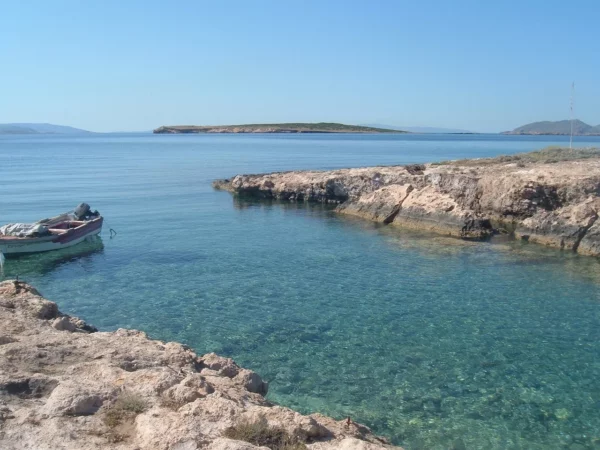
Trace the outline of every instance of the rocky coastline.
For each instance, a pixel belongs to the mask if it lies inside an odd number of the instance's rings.
[[[255,372],[239,367],[233,360],[211,353],[199,357],[188,347],[179,343],[151,340],[141,331],[122,329],[112,332],[100,332],[80,319],[61,313],[55,303],[43,298],[35,288],[23,282],[5,281],[0,284],[0,449],[86,449],[243,450],[272,448],[292,450],[310,449],[376,450],[390,447],[386,440],[373,435],[368,428],[350,420],[339,421],[317,414],[305,416],[265,400],[268,386]],[[269,431],[271,439],[286,437],[285,445],[257,446],[235,437],[261,423],[260,432]]]
[[[466,239],[485,239],[497,234],[507,234],[517,238],[587,255],[600,256],[600,223],[597,219],[600,209],[600,149],[569,149],[551,148],[536,152],[494,158],[465,160],[402,166],[374,167],[325,171],[297,171],[255,175],[238,175],[230,179],[216,180],[212,186],[246,197],[297,202],[319,202],[337,205],[336,211],[386,224],[439,233]]]

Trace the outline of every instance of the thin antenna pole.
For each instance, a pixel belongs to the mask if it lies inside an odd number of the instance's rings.
[[[570,102],[570,119],[571,123],[570,124],[571,128],[570,137],[570,147],[568,148],[572,149],[573,135],[573,131],[574,111],[574,94],[575,84],[573,81],[572,86]]]

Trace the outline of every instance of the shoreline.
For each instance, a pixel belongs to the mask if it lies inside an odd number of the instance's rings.
[[[502,157],[399,166],[387,166],[325,171],[295,171],[256,175],[237,175],[230,179],[214,180],[213,187],[244,197],[279,200],[293,202],[316,202],[336,205],[337,213],[352,215],[380,223],[452,236],[464,239],[481,240],[500,233],[519,239],[592,256],[600,256],[600,197],[600,151],[596,149],[570,149],[550,148],[541,151]]]
[[[234,439],[235,431],[248,424],[265,424],[262,430],[284,435],[295,444],[289,449],[328,450],[377,450],[399,448],[389,445],[388,441],[373,434],[370,429],[353,421],[337,420],[318,414],[302,415],[290,409],[276,405],[265,398],[269,386],[255,372],[238,366],[233,360],[213,354],[198,355],[186,345],[149,339],[144,332],[126,329],[103,333],[80,319],[60,312],[56,304],[42,297],[36,289],[24,282],[0,281],[0,442],[3,448],[19,449],[32,448],[97,449],[110,448],[126,450],[140,449],[181,450],[242,450],[263,449],[243,440]]]

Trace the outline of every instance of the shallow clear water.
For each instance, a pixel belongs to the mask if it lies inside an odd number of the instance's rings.
[[[310,168],[324,169],[381,164],[399,164],[510,153],[541,148],[560,139],[487,136],[199,136],[97,135],[86,137],[0,137],[0,222],[32,221],[73,207],[85,200],[107,217],[102,241],[52,253],[7,260],[4,278],[20,275],[58,303],[62,310],[82,317],[101,328],[134,327],[147,331],[152,337],[188,343],[201,353],[211,351],[230,356],[270,381],[270,399],[305,412],[319,412],[364,422],[408,449],[598,448],[600,444],[600,265],[597,260],[516,242],[472,243],[406,231],[339,216],[326,207],[239,201],[227,193],[212,191],[210,180],[235,174]],[[109,226],[119,233],[110,240]]]

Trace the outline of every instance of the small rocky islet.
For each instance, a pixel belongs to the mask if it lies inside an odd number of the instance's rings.
[[[367,126],[340,124],[342,123],[321,122],[317,123],[290,123],[256,124],[224,125],[208,126],[183,125],[169,126],[162,126],[152,131],[155,134],[246,134],[248,133],[253,134],[296,134],[314,133],[333,134],[355,133],[364,134],[399,134],[406,133],[405,131]]]
[[[214,181],[213,186],[245,197],[300,202],[315,202],[335,204],[337,212],[357,216],[382,223],[459,237],[465,239],[485,239],[497,234],[506,234],[519,239],[542,244],[586,255],[600,256],[600,223],[597,219],[600,208],[600,149],[591,148],[581,149],[548,148],[540,151],[493,158],[462,160],[435,163],[333,170],[329,171],[295,171],[256,175],[238,175],[232,178]]]
[[[246,426],[269,435],[262,440],[280,442],[268,448],[292,450],[310,449],[376,450],[391,447],[385,439],[376,436],[366,427],[348,419],[338,421],[320,414],[304,415],[269,402],[265,397],[269,386],[255,372],[239,367],[233,360],[211,353],[199,357],[188,347],[179,343],[151,340],[141,331],[122,329],[112,332],[100,332],[80,319],[61,313],[56,304],[46,299],[32,286],[18,281],[0,282],[0,449],[53,449],[192,450],[196,449],[227,450],[249,450],[260,447],[235,437],[249,435]]]

